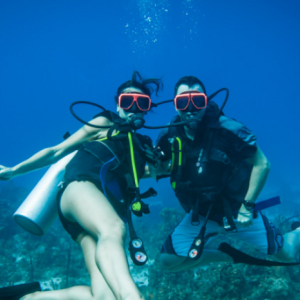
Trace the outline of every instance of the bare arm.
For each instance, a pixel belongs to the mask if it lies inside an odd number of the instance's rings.
[[[270,163],[264,154],[259,147],[258,147],[256,152],[254,156],[248,159],[247,158],[247,162],[254,166],[253,167],[251,174],[248,191],[245,197],[245,200],[256,201],[266,182],[270,169]]]
[[[38,152],[28,159],[11,168],[7,168],[3,166],[0,166],[0,180],[8,180],[21,175],[44,167],[54,163],[63,157],[76,150],[86,141],[102,136],[106,136],[107,129],[99,129],[85,125],[81,128],[66,140],[59,144],[53,147],[46,148]],[[99,117],[89,122],[92,124],[102,126],[107,126],[112,124],[109,120],[103,117]]]
[[[250,178],[249,187],[245,197],[245,200],[251,201],[255,202],[264,186],[266,182],[270,169],[270,163],[259,147],[258,147],[255,155],[248,159],[247,160],[253,167]],[[252,212],[249,212],[245,207],[243,203],[240,209],[237,220],[239,224],[243,227],[249,227],[252,223],[253,216]]]

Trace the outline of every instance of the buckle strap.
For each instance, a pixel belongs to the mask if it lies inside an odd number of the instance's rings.
[[[215,202],[212,202],[210,206],[207,213],[206,218],[202,227],[201,228],[199,235],[195,238],[189,250],[188,255],[191,259],[196,260],[200,258],[202,254],[205,242],[205,238],[206,226],[207,223],[212,209]]]
[[[224,211],[228,224],[227,226],[227,223],[225,227],[225,224],[226,220],[224,220],[224,228],[226,231],[230,231],[237,230],[233,217],[230,205],[228,201],[224,198],[223,199],[223,203]]]
[[[148,197],[153,197],[157,196],[157,192],[154,188],[150,187],[147,191],[141,194],[140,193],[140,198],[143,199],[150,198]]]
[[[191,225],[194,226],[198,226],[200,224],[199,211],[199,203],[200,201],[198,197],[195,202],[194,200],[194,202],[192,208],[192,216]]]
[[[208,191],[210,192],[203,192],[198,196],[197,200],[193,203],[192,210],[192,219],[191,223],[193,226],[197,226],[200,224],[199,217],[199,210],[200,202],[203,203],[211,203],[211,205],[209,209],[209,213],[207,214],[207,218],[209,218],[211,209],[212,209],[212,206],[216,201],[219,194],[218,192]],[[204,189],[202,190],[211,190],[212,188]]]
[[[149,214],[150,212],[149,205],[144,203],[142,200],[138,199],[137,199],[131,203],[131,209],[134,215],[136,215],[138,217],[142,217],[144,213],[145,214]]]

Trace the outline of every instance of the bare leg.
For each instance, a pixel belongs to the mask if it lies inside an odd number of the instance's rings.
[[[275,258],[281,261],[286,262],[294,262],[299,261],[300,245],[300,228],[298,228],[293,231],[285,234],[284,235],[284,244],[282,248],[274,257]]]
[[[111,291],[107,285],[103,277],[97,268],[95,260],[96,244],[95,240],[89,235],[82,234],[78,239],[77,242],[80,246],[83,252],[84,257],[85,261],[91,280],[91,287],[87,286],[77,286],[66,289],[61,290],[38,292],[31,294],[25,296],[20,299],[24,300],[55,300],[59,299],[64,300],[105,300],[114,300],[116,299]]]
[[[49,291],[40,292],[36,292],[32,294],[29,294],[19,299],[22,300],[59,300],[57,299],[64,300],[80,300],[84,299],[89,300],[95,300],[96,298],[93,298],[90,287],[86,286],[75,286],[70,288],[61,290]],[[100,300],[101,298],[98,298]]]
[[[61,200],[61,208],[64,215],[71,221],[77,221],[97,242],[95,259],[97,266],[117,300],[123,300],[127,299],[134,300],[138,300],[143,299],[130,274],[126,255],[124,249],[124,245],[126,234],[126,228],[124,223],[120,218],[104,195],[97,189],[95,185],[89,182],[72,182],[66,189]]]

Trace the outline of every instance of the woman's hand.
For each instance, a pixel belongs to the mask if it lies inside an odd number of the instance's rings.
[[[14,177],[13,173],[13,169],[11,168],[10,168],[0,165],[0,180],[9,180],[13,178]]]
[[[253,216],[253,212],[246,209],[244,205],[243,203],[238,213],[237,222],[237,224],[241,227],[245,228],[250,227],[253,223],[252,224]]]
[[[171,172],[170,167],[169,161],[168,160],[164,161],[163,162],[161,158],[164,156],[164,153],[159,149],[150,148],[149,146],[145,145],[144,144],[145,150],[145,154],[149,161],[147,161],[148,165],[147,166],[147,176],[149,176],[144,178],[149,178],[150,176],[155,179],[157,179],[157,176],[163,175],[167,175]]]

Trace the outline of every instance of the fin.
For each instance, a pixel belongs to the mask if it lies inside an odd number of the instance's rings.
[[[300,222],[298,221],[294,221],[291,225],[291,229],[292,231],[298,228],[299,226],[300,228]]]
[[[250,264],[248,265],[267,266],[271,267],[274,266],[289,266],[300,265],[300,262],[290,263],[279,262],[260,259],[256,258],[244,253],[243,252],[232,247],[227,243],[221,243],[221,244],[218,249],[228,255],[233,259],[235,264],[239,263]]]
[[[38,282],[31,282],[33,283],[28,283],[17,285],[0,288],[0,299],[3,300],[18,300],[22,297],[26,295],[37,291],[41,291],[40,283]]]

